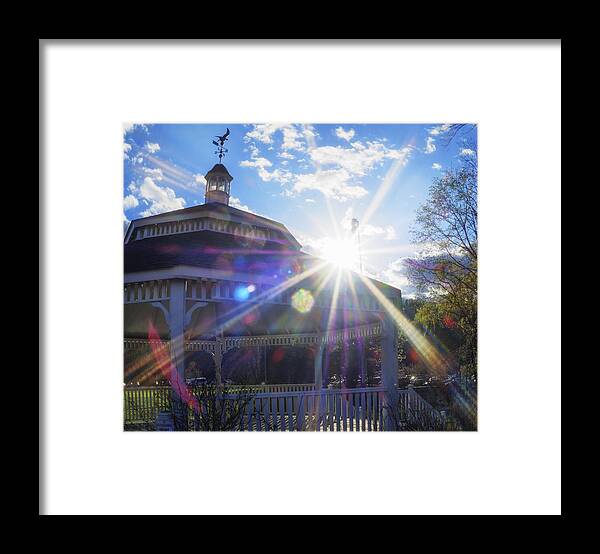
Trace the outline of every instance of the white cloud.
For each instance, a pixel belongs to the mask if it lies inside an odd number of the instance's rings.
[[[364,224],[361,224],[359,219],[359,231],[361,236],[377,236],[381,237],[385,240],[392,240],[396,238],[396,230],[391,224],[384,227],[372,225],[368,223]],[[340,223],[342,228],[346,230],[351,230],[351,221],[353,217],[353,209],[348,207]]]
[[[206,184],[206,180],[204,175],[200,174],[195,174],[194,177],[194,182],[200,185],[205,186]]]
[[[123,145],[124,158],[129,160],[129,156],[127,154],[132,148],[131,144],[130,144],[126,142]]]
[[[263,157],[258,157],[251,160],[243,160],[240,164],[241,167],[252,167],[259,168],[263,169],[267,167],[270,167],[274,164],[267,159]]]
[[[426,140],[426,146],[424,151],[426,154],[430,154],[436,151],[435,139],[429,136]]]
[[[161,169],[159,168],[152,168],[144,167],[143,170],[148,176],[155,180],[159,181],[163,179],[163,173]]]
[[[162,187],[156,184],[150,177],[146,177],[139,189],[140,196],[145,202],[148,207],[145,211],[140,214],[145,217],[184,208],[186,203],[184,198],[177,197],[173,189],[166,187]]]
[[[441,170],[442,169],[442,165],[438,163],[433,163],[432,165],[432,169],[439,170]]]
[[[246,133],[244,140],[248,141],[251,140],[256,140],[263,143],[270,144],[273,142],[272,135],[278,130],[282,127],[282,125],[276,124],[254,124],[252,130]]]
[[[401,289],[409,285],[409,281],[407,277],[401,273],[392,270],[388,268],[382,271],[378,274],[378,278],[384,282],[393,286]]]
[[[131,132],[137,128],[138,128],[142,129],[145,133],[149,133],[149,131],[147,125],[143,124],[133,123],[124,123],[123,126],[123,131],[124,135],[126,135]]]
[[[350,142],[355,135],[355,130],[353,129],[352,128],[346,131],[340,126],[335,129],[335,132],[337,137],[347,141]]]
[[[314,148],[310,152],[310,156],[313,162],[319,165],[337,165],[354,175],[365,175],[374,167],[381,164],[386,159],[399,159],[406,156],[409,148],[391,149],[381,142],[367,142],[366,145],[358,141],[351,143],[351,147],[345,148],[338,146],[326,146]]]
[[[230,196],[229,201],[229,205],[235,208],[252,213],[257,213],[252,210],[246,205],[242,204],[239,198],[232,196]]]
[[[293,173],[287,170],[276,169],[271,172],[267,171],[263,169],[259,169],[258,174],[261,179],[266,182],[273,181],[281,183],[288,183],[293,177]]]
[[[460,150],[460,155],[465,156],[471,156],[475,155],[475,151],[469,148],[464,148]]]
[[[282,148],[285,150],[304,150],[304,143],[301,141],[302,135],[295,127],[290,125],[282,128],[283,137]]]
[[[383,282],[402,290],[403,297],[414,297],[414,287],[412,287],[406,273],[405,261],[408,257],[402,257],[388,264],[386,268],[377,273],[376,278]]]
[[[160,150],[160,146],[158,143],[154,143],[146,142],[145,147],[151,154],[153,154]]]
[[[316,203],[316,201],[315,200],[310,198],[306,198],[305,201],[307,203]]]
[[[443,124],[429,129],[428,131],[430,135],[436,136],[441,135],[447,132],[451,126],[453,124]]]
[[[355,135],[354,129],[345,130],[341,126],[336,129],[336,134],[350,143],[347,147],[337,146],[327,146],[317,147],[315,141],[316,133],[311,125],[270,124],[257,124],[245,135],[244,140],[249,143],[250,159],[240,162],[241,167],[254,167],[263,182],[276,181],[284,185],[292,183],[292,187],[285,190],[283,194],[287,196],[293,196],[307,190],[317,190],[328,197],[342,202],[363,197],[369,193],[355,178],[367,175],[371,170],[388,159],[407,161],[411,148],[407,147],[398,149],[390,148],[382,141],[350,142]],[[250,141],[256,141],[271,145],[277,132],[281,132],[282,138],[281,148],[276,156],[285,160],[279,168],[272,169],[273,163],[260,155],[259,149]],[[286,167],[285,161],[295,158],[288,150],[305,151],[316,169],[311,173],[294,173]],[[310,166],[300,165],[301,170],[307,170]]]
[[[385,227],[386,233],[385,240],[392,240],[396,238],[396,232],[394,227],[390,225],[389,225]]]
[[[307,139],[314,138],[318,136],[318,134],[315,130],[313,126],[309,124],[305,124],[307,125],[302,125],[302,131],[304,135]]]
[[[284,151],[291,150],[295,150],[302,151],[306,149],[306,145],[305,141],[314,136],[312,129],[308,126],[301,125],[269,123],[270,124],[254,124],[251,131],[247,132],[243,139],[247,142],[254,140],[266,144],[270,145],[274,143],[273,137],[277,131],[282,134],[282,142],[281,147]]]
[[[365,196],[369,193],[364,187],[357,185],[350,184],[349,181],[351,177],[350,173],[344,169],[333,169],[329,170],[318,171],[314,173],[297,175],[292,191],[294,193],[300,193],[306,190],[316,190],[328,197],[344,202],[350,199],[357,199]]]
[[[369,142],[365,144],[358,141],[351,143],[350,147],[332,146],[315,147],[309,150],[310,158],[317,169],[313,173],[296,175],[290,194],[300,193],[306,190],[317,190],[326,196],[342,202],[367,196],[368,192],[365,188],[356,182],[355,178],[366,175],[375,167],[382,164],[386,159],[402,160],[403,165],[406,165],[411,148],[407,147],[398,149],[389,148],[382,142]],[[322,166],[333,166],[324,170]]]
[[[125,197],[124,200],[123,205],[124,203],[124,209],[127,210],[137,207],[139,203],[138,199],[134,196],[130,194]]]
[[[251,146],[251,160],[244,160],[240,162],[240,167],[253,167],[257,169],[257,172],[262,181],[267,182],[274,181],[282,183],[286,183],[290,181],[293,175],[290,171],[286,170],[276,169],[272,171],[265,169],[273,166],[271,161],[263,157],[259,157],[259,150],[255,147]]]

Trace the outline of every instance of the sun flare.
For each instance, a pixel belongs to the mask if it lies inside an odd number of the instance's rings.
[[[326,261],[339,268],[348,269],[357,269],[359,265],[359,253],[358,246],[355,240],[351,239],[343,239],[327,238],[323,241],[322,256]]]

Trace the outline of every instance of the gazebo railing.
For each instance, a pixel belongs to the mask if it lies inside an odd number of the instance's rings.
[[[324,333],[309,333],[279,334],[244,336],[230,336],[220,339],[223,353],[234,348],[268,346],[308,346],[322,344],[333,344],[342,343],[355,339],[365,339],[377,337],[382,334],[382,324],[377,322],[349,328],[329,331]],[[124,347],[126,351],[147,349],[153,346],[170,350],[170,341],[158,339],[152,340],[137,338],[124,338]],[[197,340],[185,340],[184,345],[185,351],[195,351],[202,350],[215,353],[217,340],[205,339]]]

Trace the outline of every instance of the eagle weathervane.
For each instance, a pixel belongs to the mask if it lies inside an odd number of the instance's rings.
[[[225,133],[221,136],[215,136],[219,141],[211,141],[216,147],[217,145],[217,149],[214,153],[218,155],[220,164],[222,159],[228,151],[228,149],[224,147],[224,144],[228,139],[230,132],[229,128],[227,128]]]

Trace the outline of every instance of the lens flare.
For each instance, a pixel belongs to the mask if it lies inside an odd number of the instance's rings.
[[[284,359],[285,355],[285,350],[282,348],[277,348],[273,353],[271,358],[273,363],[277,364],[281,362]]]
[[[304,289],[300,289],[293,294],[291,299],[292,307],[301,313],[308,313],[312,308],[314,304],[314,299],[312,293],[308,290]]]
[[[234,298],[239,301],[244,301],[248,299],[250,294],[248,287],[244,286],[240,286],[235,289],[234,294]]]

